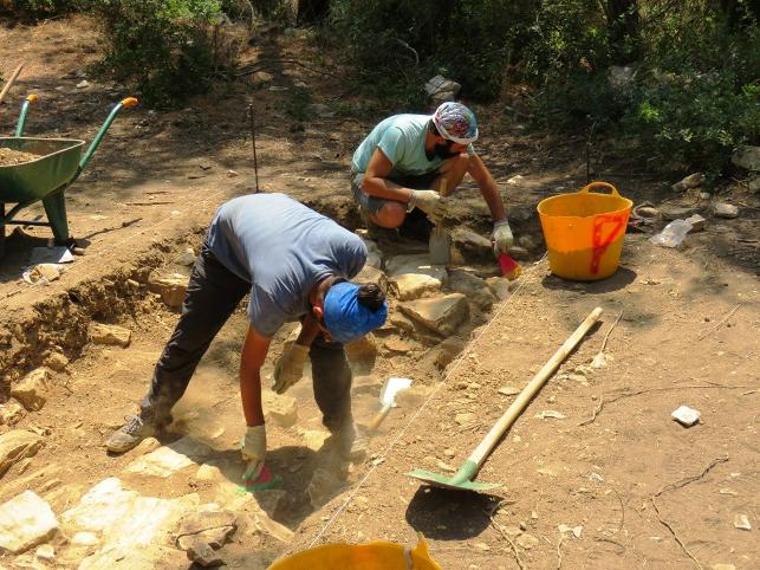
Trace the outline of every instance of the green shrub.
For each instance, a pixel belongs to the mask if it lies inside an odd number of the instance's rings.
[[[542,2],[521,58],[520,68],[524,76],[536,86],[535,116],[544,127],[576,129],[580,126],[591,126],[639,142],[640,149],[660,159],[657,163],[662,171],[697,168],[717,174],[724,170],[733,148],[738,144],[760,144],[760,32],[755,13],[739,1],[735,12],[728,13],[711,0],[686,0],[680,3],[639,2],[636,36],[623,49],[615,43],[617,29],[597,2],[590,0],[557,0]],[[634,72],[628,84],[614,86],[610,81],[611,66],[620,59],[621,54],[639,57],[630,68]]]
[[[241,40],[236,37],[231,26],[224,25],[219,1],[215,0],[95,0],[97,12],[103,25],[106,43],[106,56],[103,64],[118,80],[135,84],[145,102],[155,106],[172,106],[189,96],[207,91],[214,78],[224,78],[234,66]]]
[[[85,10],[89,7],[90,0],[10,0],[4,2],[0,0],[0,14],[5,13],[23,20],[32,21],[40,20],[78,11]]]
[[[535,101],[535,115],[541,126],[555,128],[572,128],[594,124],[601,128],[620,117],[626,103],[625,98],[613,91],[607,79],[607,71],[612,59],[606,24],[597,2],[593,0],[558,0],[551,2],[543,2],[536,14],[534,23],[529,29],[520,67],[523,77],[539,87]]]
[[[709,3],[691,2],[680,10],[671,11],[647,22],[641,33],[646,50],[641,72],[636,83],[633,101],[622,121],[627,129],[640,135],[644,146],[652,150],[670,166],[702,168],[718,175],[727,165],[733,148],[742,144],[760,144],[760,27],[751,15],[743,19],[741,29],[734,27],[726,14],[713,10]]]
[[[431,0],[332,0],[326,35],[343,50],[358,71],[360,86],[378,95],[398,100],[404,105],[417,106],[424,103],[423,83],[437,73],[442,73],[462,84],[464,97],[488,99],[498,95],[515,41],[530,10],[531,0],[510,1],[504,0],[473,0],[466,2]]]

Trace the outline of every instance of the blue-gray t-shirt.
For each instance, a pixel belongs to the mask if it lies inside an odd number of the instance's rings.
[[[272,337],[284,322],[302,317],[310,311],[308,296],[313,287],[326,276],[335,275],[349,279],[355,276],[364,265],[367,257],[367,248],[360,238],[331,220],[283,194],[257,194],[238,197],[222,205],[218,210],[209,228],[207,242],[210,250],[223,266],[251,285],[248,313],[249,321],[256,331],[267,337]]]

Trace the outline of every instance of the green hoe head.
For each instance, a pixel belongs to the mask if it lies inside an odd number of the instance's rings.
[[[420,469],[413,470],[406,475],[433,486],[452,490],[469,491],[479,493],[487,492],[502,486],[498,483],[481,483],[473,481],[466,477],[461,477],[462,469],[453,476],[448,476]]]

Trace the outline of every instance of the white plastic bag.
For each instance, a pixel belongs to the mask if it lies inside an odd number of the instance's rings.
[[[674,248],[679,246],[684,240],[686,236],[693,227],[693,224],[683,219],[676,219],[668,224],[661,232],[650,238],[650,242],[663,247]]]

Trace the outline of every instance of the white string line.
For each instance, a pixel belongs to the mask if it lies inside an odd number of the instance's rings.
[[[329,519],[311,542],[307,548],[312,548],[352,502],[358,492],[369,478],[380,465],[384,464],[386,458],[406,432],[428,405],[459,367],[465,357],[471,353],[483,336],[511,302],[525,286],[528,276],[533,274],[536,269],[547,256],[546,252],[524,275],[514,293],[501,304],[496,312],[479,334],[467,347],[456,360],[453,366],[443,379],[436,386],[428,397],[386,447],[382,454],[378,457],[363,477],[356,485],[344,502]]]

